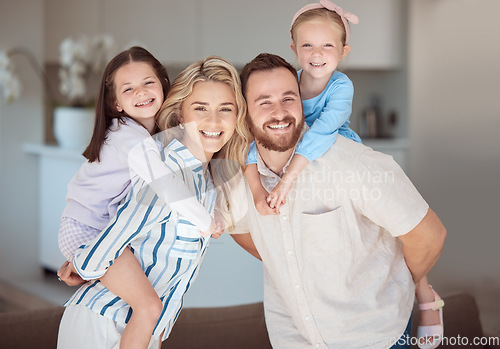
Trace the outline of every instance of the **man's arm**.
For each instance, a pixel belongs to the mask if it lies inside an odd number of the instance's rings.
[[[235,241],[237,243],[242,247],[248,252],[261,261],[261,257],[254,244],[250,233],[246,233],[244,234],[231,234],[231,236]]]
[[[403,245],[403,253],[408,267],[413,277],[414,282],[418,281],[427,274],[437,261],[442,251],[446,235],[446,230],[437,215],[430,208],[427,213],[419,224],[408,233],[399,237]]]

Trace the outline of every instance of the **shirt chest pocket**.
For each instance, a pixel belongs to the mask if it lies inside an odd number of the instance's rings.
[[[342,252],[347,247],[345,236],[348,232],[348,227],[343,207],[340,206],[332,210],[318,214],[308,213],[302,213],[300,240],[306,254],[315,255],[337,255]]]
[[[171,251],[170,256],[175,258],[190,259],[195,259],[197,256],[201,246],[201,234],[198,228],[188,221],[185,220],[181,217],[179,217],[179,221],[177,225],[177,229],[175,239]]]

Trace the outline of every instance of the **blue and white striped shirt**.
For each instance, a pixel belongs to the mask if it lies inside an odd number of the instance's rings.
[[[95,279],[101,277],[117,257],[129,246],[138,260],[147,276],[163,303],[163,311],[152,335],[157,336],[165,329],[163,340],[167,338],[182,308],[184,295],[196,277],[209,242],[209,237],[203,238],[196,226],[158,199],[154,191],[140,179],[133,186],[123,203],[119,206],[117,215],[96,239],[90,245],[80,247],[75,254],[74,265],[79,274],[85,279]],[[201,162],[192,155],[187,148],[175,139],[162,151],[162,159],[172,172],[181,177],[200,203],[212,214],[216,196],[213,184],[209,175],[205,178]],[[131,315],[132,311],[129,305],[104,287],[97,279],[80,287],[65,305],[83,305],[105,317],[120,323],[127,323]]]

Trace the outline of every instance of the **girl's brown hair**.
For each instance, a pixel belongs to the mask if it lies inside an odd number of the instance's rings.
[[[101,148],[106,140],[106,135],[109,128],[112,124],[112,120],[116,118],[122,124],[128,116],[124,112],[118,112],[115,107],[116,98],[114,80],[116,71],[123,66],[132,62],[142,62],[150,64],[161,83],[165,100],[170,88],[170,81],[166,69],[150,52],[143,48],[138,46],[133,46],[114,57],[107,65],[103,74],[96,103],[96,114],[93,133],[90,143],[82,154],[89,162],[99,161]],[[156,126],[154,132],[155,133],[161,130]]]

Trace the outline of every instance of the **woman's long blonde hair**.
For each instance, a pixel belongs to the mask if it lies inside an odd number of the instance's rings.
[[[241,167],[245,165],[246,154],[248,150],[249,140],[245,125],[246,103],[242,93],[240,79],[237,71],[232,65],[221,57],[209,56],[205,60],[193,63],[181,72],[172,84],[171,89],[159,112],[158,119],[159,126],[163,130],[179,126],[182,113],[183,102],[190,96],[196,83],[201,81],[206,82],[211,81],[225,83],[231,88],[235,96],[237,111],[237,118],[235,130],[231,138],[213,157],[211,161],[210,171],[218,194],[216,208],[218,208],[227,226],[231,223],[228,201],[228,192],[235,183],[235,177],[241,176]]]

